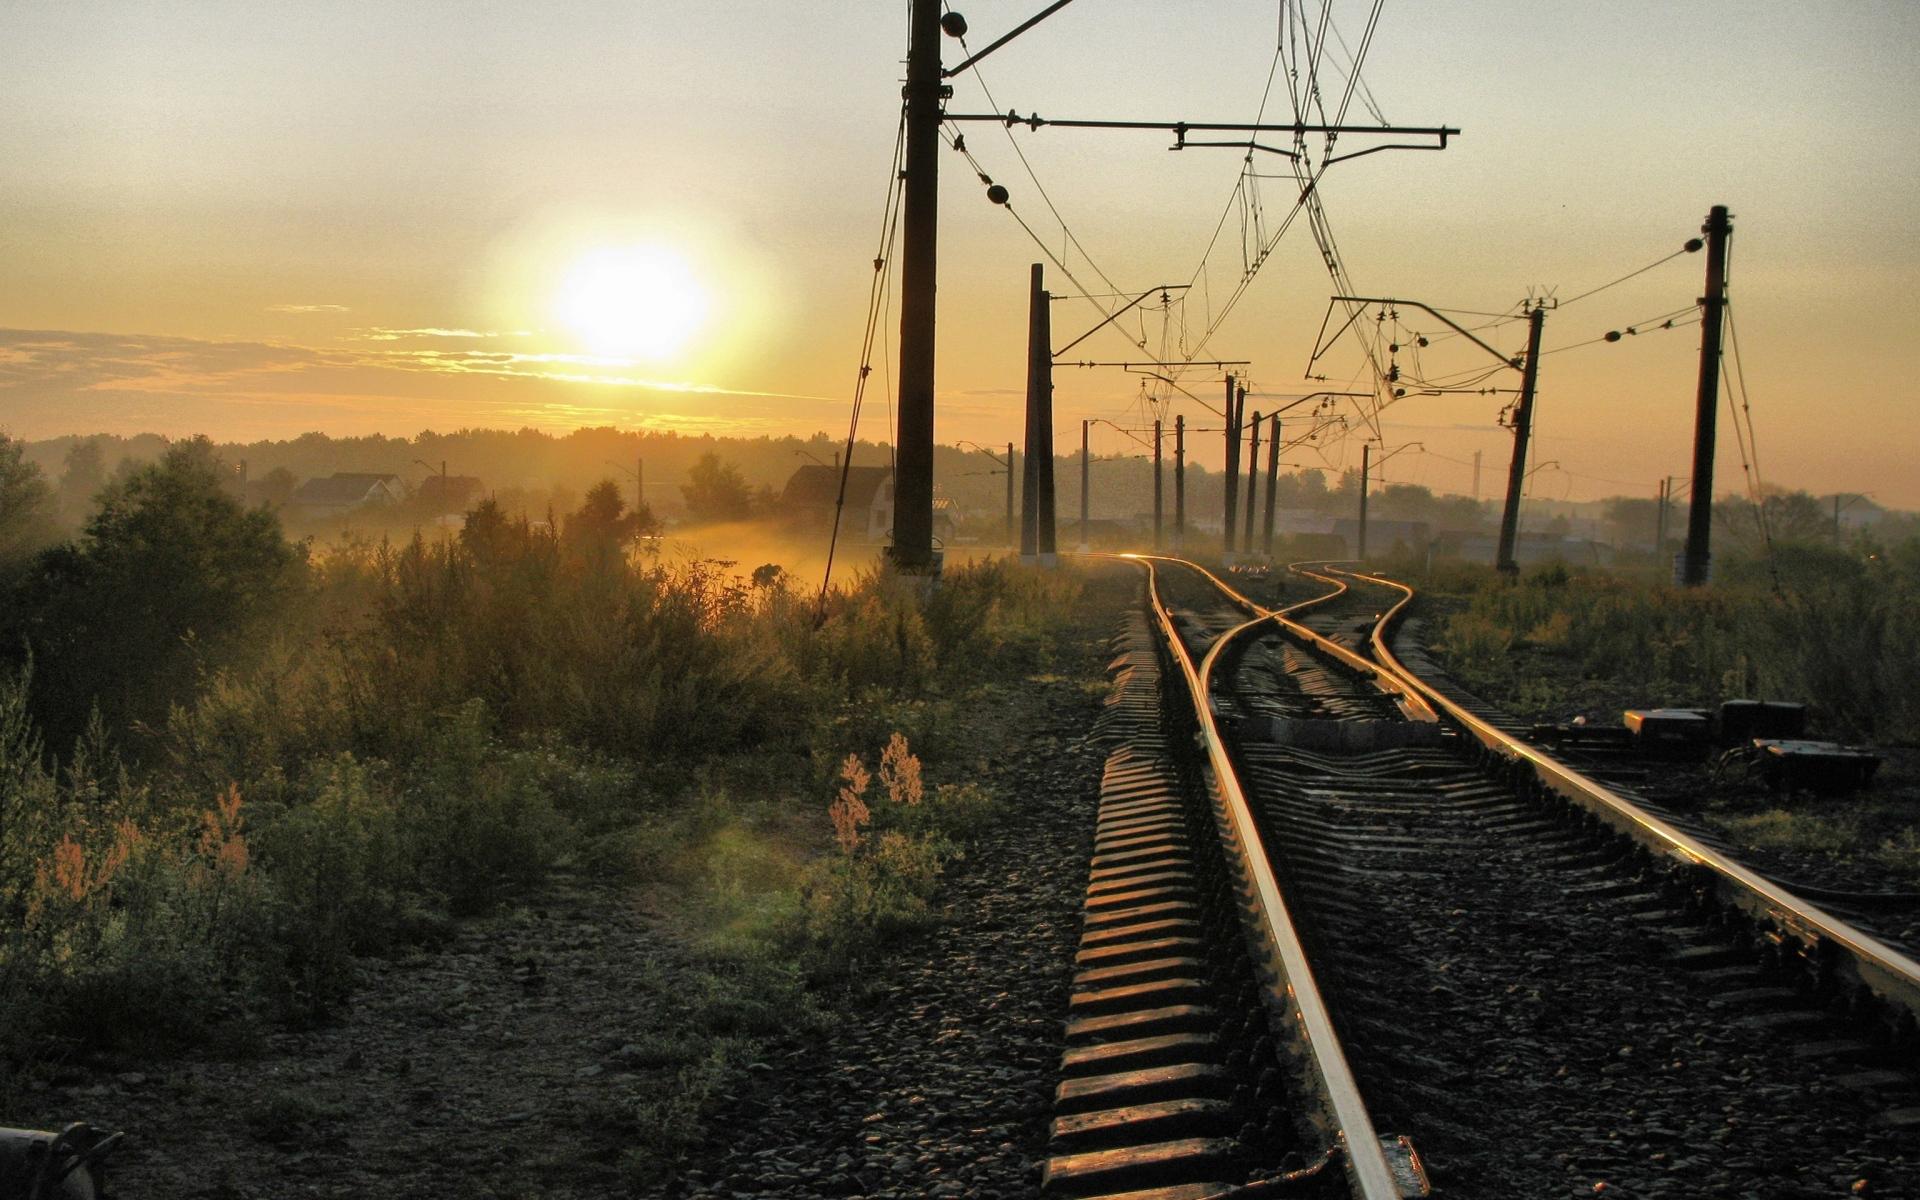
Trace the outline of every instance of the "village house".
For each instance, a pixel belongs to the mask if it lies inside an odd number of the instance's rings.
[[[393,504],[405,498],[405,488],[399,476],[392,474],[338,472],[329,477],[309,479],[296,489],[291,499],[291,505],[300,517],[319,519],[344,514],[371,504]]]

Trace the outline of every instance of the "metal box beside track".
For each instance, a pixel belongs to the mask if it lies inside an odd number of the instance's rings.
[[[1672,757],[1704,756],[1712,741],[1713,733],[1712,723],[1707,712],[1696,709],[1660,708],[1656,709],[1629,709],[1623,713],[1623,724],[1631,732],[1636,749],[1643,753]]]

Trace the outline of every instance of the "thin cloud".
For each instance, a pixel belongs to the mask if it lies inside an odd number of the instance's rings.
[[[412,339],[487,339],[531,336],[532,331],[524,330],[500,331],[481,331],[457,328],[428,327],[420,328],[400,328],[372,327],[355,331],[357,340],[374,341],[396,341]]]
[[[342,313],[352,311],[349,307],[344,305],[323,303],[321,304],[277,304],[266,306],[265,311],[275,313],[309,314],[316,313]]]
[[[464,421],[563,427],[584,422],[695,430],[772,430],[837,402],[833,398],[641,377],[626,362],[579,355],[516,354],[482,349],[389,349],[350,344],[316,348],[261,342],[204,340],[171,336],[0,329],[0,421],[28,437],[92,431],[181,433],[214,427],[255,436],[286,436],[325,421],[343,431],[386,430],[394,419],[440,421],[455,413]]]

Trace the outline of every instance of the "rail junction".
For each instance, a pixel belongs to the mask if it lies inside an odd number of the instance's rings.
[[[1911,947],[1829,911],[1730,859],[1706,837],[1618,782],[1632,773],[1546,749],[1441,677],[1420,651],[1395,637],[1413,589],[1331,563],[1295,564],[1286,577],[1226,579],[1183,559],[1123,555],[1144,570],[1144,605],[1116,643],[1116,687],[1106,720],[1115,745],[1105,769],[1044,1187],[1051,1195],[1163,1200],[1266,1196],[1715,1196],[1920,1195],[1920,966]]]

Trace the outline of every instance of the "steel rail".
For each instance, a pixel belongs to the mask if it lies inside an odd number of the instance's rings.
[[[1243,594],[1206,568],[1188,560],[1165,556],[1136,555],[1131,557],[1174,563],[1184,566],[1205,577],[1242,609],[1263,619],[1270,619],[1295,638],[1306,642],[1395,697],[1408,719],[1428,723],[1438,722],[1439,718],[1422,694],[1392,672],[1383,672],[1374,664],[1345,646],[1290,618],[1292,614],[1332,601],[1347,591],[1349,587],[1342,581],[1298,569],[1304,566],[1322,565],[1325,560],[1289,564],[1289,570],[1309,575],[1335,585],[1333,591],[1277,609],[1267,609]],[[1397,606],[1389,618],[1399,612]]]
[[[1216,721],[1210,699],[1210,677],[1223,649],[1233,640],[1277,617],[1228,588],[1208,571],[1182,560],[1123,554],[1146,569],[1154,615],[1186,683],[1217,792],[1241,860],[1258,924],[1256,930],[1268,976],[1269,1002],[1285,1012],[1312,1068],[1304,1073],[1345,1152],[1347,1177],[1353,1195],[1360,1200],[1400,1200],[1403,1194],[1351,1070],[1287,904],[1264,851],[1251,807]],[[1260,614],[1218,637],[1201,663],[1196,666],[1161,596],[1156,561],[1191,566]]]
[[[1920,963],[1713,849],[1584,774],[1476,716],[1403,665],[1387,644],[1391,620],[1382,620],[1373,633],[1373,651],[1382,668],[1415,689],[1494,754],[1527,767],[1543,785],[1646,846],[1704,871],[1722,899],[1802,942],[1818,965],[1850,968],[1853,981],[1920,1022]],[[1400,581],[1331,568],[1334,572],[1395,589],[1406,594],[1389,619],[1413,599],[1414,589]]]

